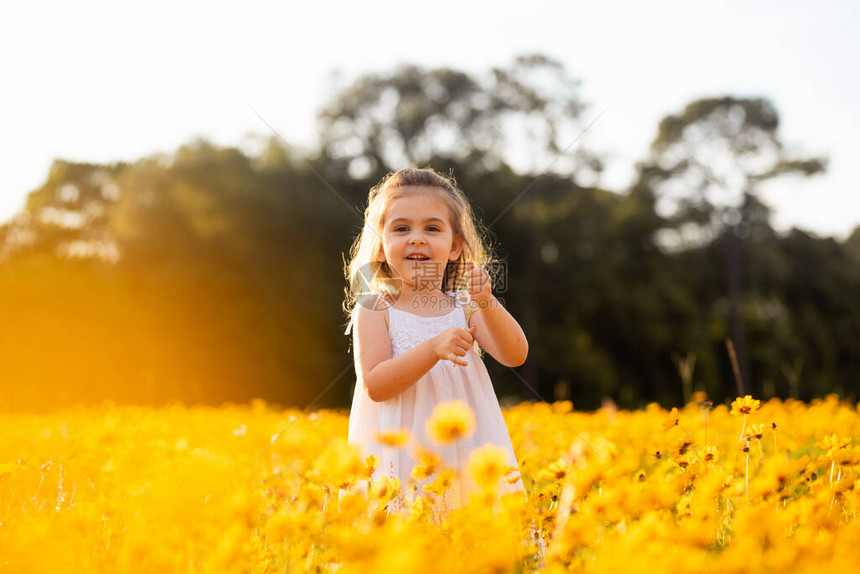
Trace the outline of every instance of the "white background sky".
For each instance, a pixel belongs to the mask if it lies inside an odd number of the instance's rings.
[[[776,210],[775,225],[783,230],[796,226],[824,235],[847,236],[860,221],[860,109],[859,41],[860,4],[847,1],[801,2],[792,0],[703,3],[685,1],[519,2],[339,2],[269,3],[248,0],[227,8],[212,2],[153,1],[133,4],[115,1],[35,2],[6,3],[0,12],[0,222],[8,219],[23,206],[26,194],[44,181],[53,158],[92,162],[133,161],[157,151],[168,152],[200,135],[222,145],[239,145],[250,134],[271,134],[249,107],[255,108],[289,143],[307,147],[316,141],[315,113],[333,94],[328,78],[335,69],[350,77],[363,72],[388,73],[398,63],[453,67],[477,74],[508,63],[516,53],[540,52],[563,61],[571,74],[581,79],[592,118],[609,105],[609,109],[587,134],[584,144],[611,154],[604,185],[620,190],[629,183],[634,162],[644,157],[661,118],[697,98],[726,95],[770,97],[781,115],[781,139],[801,154],[830,156],[828,174],[805,181],[791,178],[767,189],[765,198]]]

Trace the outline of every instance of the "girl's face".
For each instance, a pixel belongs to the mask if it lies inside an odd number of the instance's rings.
[[[378,256],[379,261],[386,261],[399,276],[404,283],[417,290],[441,288],[446,263],[457,259],[462,249],[462,238],[455,236],[447,204],[432,191],[426,192],[411,190],[399,195],[390,201],[382,226],[382,252]]]

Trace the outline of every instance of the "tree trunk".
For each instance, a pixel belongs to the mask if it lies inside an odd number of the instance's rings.
[[[728,283],[730,312],[730,336],[735,349],[741,379],[738,383],[739,395],[751,394],[750,387],[749,368],[745,332],[740,310],[742,295],[742,239],[738,236],[736,226],[732,226],[726,230],[726,267]]]

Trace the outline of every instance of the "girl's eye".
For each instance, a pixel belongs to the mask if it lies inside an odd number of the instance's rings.
[[[439,231],[438,227],[434,226],[430,226],[426,229],[429,231]]]
[[[396,232],[406,231],[408,229],[404,226],[397,226],[395,229]]]

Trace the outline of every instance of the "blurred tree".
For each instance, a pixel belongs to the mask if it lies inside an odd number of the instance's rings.
[[[856,343],[860,330],[860,266],[850,253],[850,245],[840,244],[832,238],[819,238],[795,228],[777,246],[786,265],[779,286],[786,308],[791,310],[792,330],[805,352],[797,356],[802,362],[801,388],[795,390],[799,399],[807,400],[831,392],[836,392],[845,397],[857,399],[856,373],[860,370],[860,350]],[[791,365],[787,355],[782,358],[784,370]]]
[[[572,81],[558,64],[536,55],[485,76],[405,66],[388,77],[364,76],[337,94],[321,117],[325,130],[320,153],[307,166],[276,138],[263,139],[256,155],[199,141],[130,164],[96,165],[56,161],[45,183],[32,193],[26,210],[0,229],[0,380],[20,382],[0,397],[0,406],[50,407],[111,397],[126,402],[217,402],[261,397],[293,405],[346,406],[354,380],[343,329],[341,256],[362,224],[359,208],[382,172],[414,161],[454,173],[483,221],[492,223],[490,238],[506,267],[504,303],[524,325],[531,345],[527,368],[515,371],[486,361],[500,395],[573,399],[579,408],[597,407],[606,395],[631,408],[652,400],[674,405],[684,396],[672,356],[696,355],[692,386],[718,400],[735,393],[724,384],[727,367],[723,341],[729,334],[730,300],[725,297],[719,260],[731,251],[729,241],[744,238],[744,298],[735,312],[745,325],[755,394],[811,398],[834,390],[850,396],[860,361],[854,342],[860,334],[860,229],[842,244],[795,230],[784,238],[770,227],[770,211],[759,198],[760,183],[786,172],[815,173],[823,161],[787,159],[777,138],[775,113],[766,103],[732,98],[692,106],[677,118],[664,121],[650,158],[638,166],[639,176],[627,193],[617,194],[586,181],[601,168],[585,151],[575,161],[585,170],[577,172],[566,153],[547,174],[539,172],[565,147],[564,126],[575,126],[583,110]]]
[[[16,359],[0,361],[3,380],[27,380],[43,396],[59,403],[113,398],[133,402],[246,400],[260,395],[292,404],[308,404],[344,367],[339,307],[341,277],[336,262],[339,246],[348,241],[350,216],[308,171],[293,166],[279,143],[270,140],[257,157],[197,140],[169,155],[158,155],[127,165],[108,167],[57,161],[45,185],[31,193],[28,210],[3,229],[0,310],[10,328],[0,330],[0,347]],[[102,257],[103,251],[82,248],[81,243],[91,237],[110,237],[113,257]],[[327,402],[341,403],[344,395],[329,394]],[[42,353],[50,353],[53,361],[39,361]],[[100,198],[99,210],[85,208]],[[97,184],[111,192],[99,196]]]
[[[378,179],[381,174],[407,165],[424,165],[436,158],[446,158],[478,172],[496,171],[502,164],[516,165],[521,173],[542,173],[581,129],[579,119],[585,107],[579,95],[579,81],[571,78],[561,62],[542,55],[523,55],[515,58],[511,66],[492,69],[488,75],[476,76],[448,68],[425,69],[412,65],[402,66],[389,75],[364,74],[347,86],[335,88],[336,97],[319,113],[322,155],[328,176],[338,180],[345,177]],[[601,160],[580,146],[563,157],[556,168],[562,172],[598,174],[604,169]]]
[[[741,394],[749,391],[749,372],[745,336],[740,310],[742,286],[742,240],[749,235],[753,220],[767,214],[758,196],[761,183],[791,173],[807,176],[824,171],[824,159],[793,157],[786,152],[777,132],[779,121],[777,111],[767,99],[724,97],[697,100],[687,105],[681,114],[668,116],[661,121],[648,159],[639,166],[640,185],[646,185],[654,190],[658,198],[657,211],[670,218],[672,226],[662,235],[663,243],[677,248],[704,244],[718,237],[723,247],[729,298],[730,332],[737,352],[743,388],[737,389]]]
[[[118,259],[116,244],[108,225],[108,212],[119,193],[114,181],[115,175],[125,167],[121,163],[105,166],[56,160],[52,165],[46,181],[42,186],[30,193],[24,210],[9,227],[11,235],[13,231],[18,239],[6,243],[6,256],[10,257],[17,251],[25,249],[30,252],[69,260],[93,258],[112,263]]]
[[[860,226],[857,226],[846,240],[845,245],[846,249],[851,257],[855,262],[860,263]]]
[[[238,380],[251,374],[260,395],[276,389],[280,398],[297,404],[309,402],[319,390],[300,381],[327,381],[337,372],[331,360],[343,350],[328,330],[339,321],[337,283],[341,280],[329,236],[345,235],[336,231],[348,217],[332,195],[320,189],[320,183],[305,169],[293,167],[283,146],[271,138],[255,159],[236,149],[218,147],[201,140],[178,150],[167,165],[145,161],[127,170],[119,180],[123,193],[113,216],[128,269],[158,270],[159,290],[169,290],[198,314],[200,326],[216,320],[210,313],[216,309],[225,322],[216,330],[222,335],[220,346],[233,339],[236,350],[243,350],[258,360],[231,363],[232,372],[222,368],[220,378]],[[189,287],[175,292],[176,278],[181,278]]]

